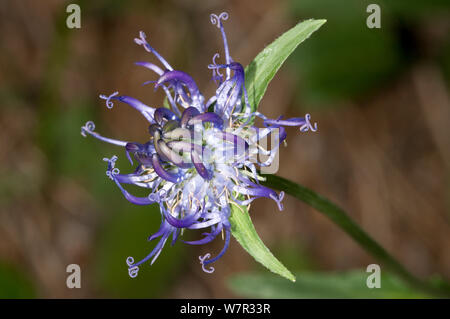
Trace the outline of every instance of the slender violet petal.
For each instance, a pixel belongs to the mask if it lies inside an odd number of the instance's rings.
[[[117,100],[127,104],[132,107],[139,111],[150,122],[152,122],[153,113],[155,112],[155,108],[149,106],[134,98],[127,96],[117,96],[118,92],[116,92],[110,95],[111,96],[100,95],[100,98],[106,100],[106,104],[108,108],[112,108],[113,104],[111,100]]]
[[[202,267],[204,271],[210,273],[212,269],[213,272],[214,270],[213,266],[212,268],[211,266],[210,269],[206,269],[205,266],[214,262],[221,258],[225,253],[229,246],[230,238],[230,231],[231,230],[227,229],[225,231],[225,243],[223,248],[219,254],[215,257],[211,259],[206,259],[210,257],[209,256],[207,257],[206,256],[210,254],[208,254],[203,257],[206,257],[206,258],[201,259],[201,261]]]
[[[177,183],[181,181],[183,176],[179,173],[172,173],[167,171],[163,168],[159,157],[157,154],[153,154],[152,157],[152,164],[155,171],[160,177],[164,179],[173,183]]]
[[[215,124],[218,129],[222,129],[223,127],[223,120],[220,116],[215,113],[209,112],[205,113],[203,113],[199,115],[192,117],[188,122],[189,125],[193,125],[205,122],[210,122],[214,124]]]
[[[213,176],[211,173],[202,162],[202,161],[199,154],[198,153],[194,148],[192,148],[191,153],[191,159],[194,166],[200,176],[204,178],[206,180],[210,180]]]
[[[219,223],[215,231],[210,234],[199,240],[191,241],[183,241],[184,243],[192,245],[202,245],[210,242],[215,239],[215,238],[221,231],[223,227],[221,223]]]
[[[153,63],[145,62],[137,62],[134,64],[141,66],[142,66],[153,71],[159,75],[163,75],[164,71],[160,68],[154,64]]]
[[[154,118],[157,123],[161,125],[163,125],[163,119],[170,120],[179,120],[177,116],[171,111],[169,109],[163,108],[158,108],[154,113]]]
[[[146,36],[144,32],[140,31],[139,34],[139,38],[135,38],[134,40],[136,44],[141,45],[145,48],[145,50],[149,52],[154,54],[160,61],[165,67],[165,68],[169,70],[173,70],[173,69],[167,61],[152,47],[149,44],[146,40]]]
[[[102,141],[119,146],[121,146],[125,147],[128,142],[118,140],[104,137],[94,131],[95,127],[95,126],[94,122],[90,121],[88,121],[81,129],[81,135],[84,137],[88,136],[85,134],[88,134]]]
[[[198,95],[199,94],[199,90],[195,82],[191,76],[186,73],[182,71],[174,70],[176,71],[171,71],[167,72],[160,77],[157,82],[155,86],[155,88],[156,88],[162,84],[168,82],[175,81],[179,81],[185,85],[188,89],[192,97],[194,97]]]
[[[187,124],[190,119],[200,114],[198,110],[197,109],[193,107],[190,107],[185,109],[182,115],[180,123],[182,128],[186,127]]]

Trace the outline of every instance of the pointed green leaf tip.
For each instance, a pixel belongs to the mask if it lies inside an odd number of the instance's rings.
[[[257,55],[255,59],[245,68],[247,90],[252,112],[256,111],[269,83],[289,55],[294,51],[296,47],[324,24],[327,20],[311,20],[301,22],[278,38]],[[232,210],[230,220],[232,234],[244,249],[256,260],[273,272],[283,277],[295,282],[295,276],[277,259],[273,255],[258,236],[247,210],[241,206],[242,211],[236,206],[232,205]]]
[[[258,235],[252,222],[249,214],[245,207],[240,206],[241,210],[232,204],[231,209],[231,214],[230,221],[232,234],[244,249],[257,261],[273,272],[294,282],[296,280],[294,275],[277,259],[274,256],[261,240]]]
[[[294,51],[298,45],[310,36],[314,32],[320,28],[327,20],[322,19],[318,20],[311,19],[299,23],[288,31],[283,34],[260,52],[252,62],[246,67],[245,72],[246,79],[245,83],[252,112],[256,111],[269,83],[287,58]]]

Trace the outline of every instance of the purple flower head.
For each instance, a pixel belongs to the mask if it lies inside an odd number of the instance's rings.
[[[220,233],[225,240],[223,249],[213,258],[208,254],[199,257],[203,270],[209,273],[215,269],[208,265],[219,259],[225,252],[229,244],[231,228],[229,219],[232,205],[239,207],[249,205],[255,198],[264,197],[274,200],[281,211],[284,193],[278,193],[258,183],[263,178],[258,175],[258,169],[272,164],[279,146],[286,138],[285,126],[300,126],[300,131],[317,130],[317,124],[312,125],[308,113],[305,118],[269,119],[258,112],[252,112],[245,86],[245,74],[243,66],[231,58],[222,21],[229,19],[227,12],[218,15],[211,14],[211,22],[219,28],[224,44],[225,64],[215,63],[220,54],[214,55],[212,64],[208,66],[218,87],[214,95],[206,101],[192,77],[183,71],[176,70],[147,42],[145,34],[141,32],[135,42],[157,58],[162,66],[147,62],[135,63],[156,73],[157,79],[146,83],[153,83],[155,89],[161,88],[165,92],[170,108],[153,108],[133,98],[115,92],[109,96],[100,95],[110,109],[117,100],[137,109],[148,121],[149,140],[144,143],[129,142],[103,137],[95,131],[95,124],[89,120],[81,130],[82,136],[90,135],[100,140],[123,147],[128,160],[137,166],[132,174],[121,174],[115,166],[117,156],[105,160],[107,164],[106,174],[117,186],[128,201],[137,205],[159,204],[162,221],[159,230],[147,239],[151,241],[158,239],[158,243],[146,257],[136,262],[131,256],[126,259],[130,277],[136,277],[141,264],[149,260],[153,263],[160,254],[168,239],[173,245],[185,229],[204,229],[203,237],[197,240],[182,242],[192,245],[201,245],[212,242]],[[125,183],[149,189],[147,197],[135,197],[124,188]],[[278,143],[268,151],[260,145],[261,140],[272,134],[276,134]],[[257,128],[249,123],[255,115],[263,120],[264,128]],[[258,160],[257,154],[265,154],[266,160]]]

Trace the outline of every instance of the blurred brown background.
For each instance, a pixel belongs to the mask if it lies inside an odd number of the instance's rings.
[[[339,5],[330,0],[205,1],[185,0],[155,1],[80,1],[82,29],[69,29],[65,26],[67,1],[22,1],[1,0],[0,8],[0,297],[174,297],[178,298],[237,297],[226,287],[227,276],[244,271],[265,271],[234,240],[213,275],[203,274],[197,258],[202,253],[219,251],[222,245],[220,239],[204,247],[190,247],[179,242],[173,247],[166,247],[154,266],[144,265],[136,279],[127,278],[126,256],[143,257],[154,246],[145,239],[159,227],[159,213],[153,208],[133,206],[124,200],[116,187],[106,178],[103,158],[117,154],[123,173],[131,170],[122,150],[80,136],[80,126],[92,119],[105,136],[144,141],[147,137],[146,123],[136,113],[120,103],[108,111],[97,95],[116,91],[142,100],[151,106],[161,106],[163,94],[140,84],[155,77],[149,71],[134,65],[134,61],[153,61],[152,57],[132,41],[142,29],[151,43],[174,67],[192,74],[206,98],[213,94],[215,87],[207,66],[213,55],[222,50],[219,31],[209,22],[209,14],[226,11],[231,15],[225,26],[233,58],[245,66],[268,44],[299,21],[308,18],[326,18],[328,23],[300,46],[272,82],[259,109],[269,117],[302,115],[308,111],[319,126],[319,133],[302,135],[294,128],[288,130],[288,147],[281,149],[279,174],[310,188],[339,204],[371,235],[415,274],[423,278],[436,274],[450,279],[450,106],[449,89],[450,61],[450,19],[448,1],[378,1],[382,11],[382,29],[367,29],[366,24],[368,1],[349,0]],[[318,212],[287,196],[284,211],[280,213],[273,202],[261,198],[252,205],[251,214],[258,232],[265,243],[288,268],[295,270],[332,271],[362,268],[375,261],[346,235]],[[78,263],[82,270],[82,289],[66,288],[66,265]]]

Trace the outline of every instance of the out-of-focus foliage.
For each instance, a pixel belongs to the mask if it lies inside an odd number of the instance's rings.
[[[450,82],[450,38],[443,48],[442,53],[439,58],[439,61],[442,66],[442,69],[445,76],[447,80],[447,82]]]
[[[24,274],[20,272],[17,268],[13,268],[4,264],[0,263],[0,299],[5,298],[31,298],[35,297],[34,287],[28,277]]]
[[[231,290],[242,297],[255,298],[334,298],[426,298],[426,295],[417,292],[408,287],[401,281],[397,278],[389,274],[383,273],[381,277],[381,288],[375,288],[369,289],[366,284],[366,279],[371,274],[358,270],[342,273],[336,273],[304,272],[296,273],[296,282],[292,283],[272,275],[253,273],[235,275],[229,279],[228,283]]]
[[[318,266],[316,262],[311,256],[307,250],[304,246],[304,244],[299,241],[280,240],[271,245],[271,250],[285,264],[288,269],[294,269],[298,271],[314,271],[318,269]],[[257,271],[256,267],[253,271]]]
[[[449,5],[448,1],[444,0],[431,0],[427,1],[419,0],[399,0],[393,1],[387,0],[383,0],[379,3],[389,8],[394,13],[400,17],[407,19],[416,19],[429,18],[436,15],[442,14],[449,11]]]
[[[417,32],[427,21],[448,10],[448,1],[443,0],[433,1],[377,1],[381,9],[381,29],[366,27],[366,19],[371,14],[366,12],[366,7],[374,1],[364,0],[349,0],[344,2],[331,0],[323,0],[319,1],[311,0],[292,0],[290,7],[291,16],[307,18],[319,15],[328,20],[327,25],[320,31],[320,35],[307,42],[302,50],[295,53],[293,61],[301,76],[302,98],[311,103],[319,103],[348,98],[364,96],[391,83],[420,53],[416,48],[420,45]]]

